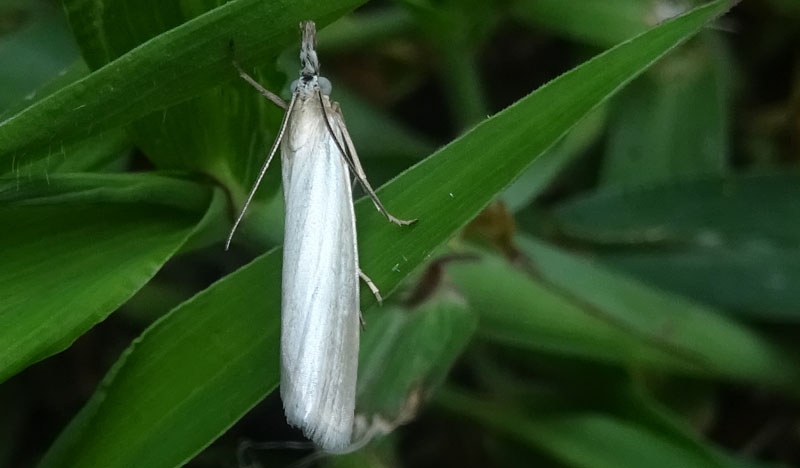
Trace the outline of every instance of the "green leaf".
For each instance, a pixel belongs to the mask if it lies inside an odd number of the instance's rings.
[[[697,420],[694,414],[687,415],[685,407],[692,407],[696,405],[713,405],[715,401],[711,399],[706,400],[704,390],[704,397],[698,397],[692,393],[697,389],[691,389],[685,394],[680,391],[671,392],[666,398],[673,404],[684,405],[684,409],[678,409],[679,413],[667,406],[652,395],[653,389],[646,380],[639,379],[635,376],[619,389],[620,395],[616,396],[615,401],[619,402],[617,411],[632,421],[647,426],[680,444],[693,447],[727,466],[731,456],[713,442],[705,439],[704,435],[697,425]],[[678,379],[672,380],[664,379],[675,388],[681,388],[699,386],[712,394],[716,389],[714,382],[702,382],[696,381],[687,383],[686,379]],[[692,400],[703,398],[701,403]]]
[[[318,49],[324,53],[335,51],[346,51],[382,43],[394,38],[407,36],[415,32],[415,26],[410,15],[402,8],[389,7],[381,9],[367,10],[343,17],[337,20],[318,34]]]
[[[481,318],[480,333],[488,339],[519,348],[623,366],[634,369],[653,369],[663,372],[720,377],[766,383],[780,387],[792,385],[800,378],[800,369],[786,354],[756,333],[711,309],[647,286],[633,279],[526,237],[518,237],[518,243],[535,273],[533,277],[508,265],[504,260],[491,256],[483,256],[479,262],[453,262],[446,268],[449,274]]]
[[[779,386],[796,384],[800,375],[800,368],[784,353],[756,333],[711,309],[706,308],[673,295],[649,288],[635,280],[555,249],[530,238],[520,237],[520,247],[527,255],[536,271],[545,281],[581,307],[586,314],[591,314],[647,344],[653,351],[658,350],[690,366],[694,372],[769,383]],[[629,359],[637,359],[637,355],[629,355]]]
[[[800,249],[771,248],[761,245],[737,247],[716,247],[661,251],[645,248],[596,253],[599,260],[653,285],[726,310],[749,320],[772,322],[800,322],[800,311],[796,308],[800,301],[800,290],[792,285],[800,284]]]
[[[77,56],[77,49],[61,12],[52,5],[31,0],[27,3],[38,4],[23,16],[30,18],[21,29],[0,38],[0,70],[4,71],[0,77],[0,114],[5,113],[7,109],[27,96],[67,67]]]
[[[485,117],[489,113],[487,101],[478,72],[476,52],[486,40],[497,21],[500,14],[497,8],[497,2],[486,0],[441,0],[433,2],[428,0],[403,0],[402,4],[409,10],[422,31],[430,38],[429,42],[438,49],[438,70],[443,91],[448,101],[449,112],[458,129],[467,129]]]
[[[134,294],[181,246],[209,209],[211,198],[209,190],[189,182],[152,175],[59,175],[44,179],[0,179],[0,221],[10,228],[0,231],[0,243],[14,248],[4,249],[0,262],[0,342],[0,382],[31,364],[66,348],[78,337],[107,316]]]
[[[130,140],[126,132],[119,127],[91,137],[79,142],[55,145],[48,145],[47,150],[42,152],[43,159],[22,158],[18,160],[13,157],[9,164],[0,166],[0,173],[8,173],[17,177],[44,177],[55,172],[77,172],[102,171],[116,168],[121,171],[126,151],[130,149]],[[7,117],[33,104],[52,93],[61,89],[85,77],[89,72],[86,63],[80,59],[75,61],[57,75],[17,101],[0,115],[0,119]]]
[[[367,327],[362,333],[357,396],[357,413],[369,417],[378,415],[385,420],[392,421],[400,416],[410,400],[416,405],[443,381],[453,363],[471,337],[477,325],[477,317],[462,304],[443,297],[438,297],[413,310],[394,308],[389,310],[373,308],[372,313],[365,316]]]
[[[348,131],[352,136],[360,157],[364,159],[379,158],[383,160],[391,158],[401,158],[407,161],[418,161],[435,150],[435,144],[426,138],[403,126],[353,92],[341,86],[336,86],[332,94],[346,114]]]
[[[576,125],[558,144],[547,151],[512,184],[500,194],[500,198],[507,206],[509,210],[516,212],[528,206],[537,196],[541,195],[567,166],[586,151],[601,135],[605,128],[607,117],[607,107],[603,106],[594,111]]]
[[[657,14],[659,5],[664,6],[668,3],[646,0],[522,0],[517,7],[518,14],[535,25],[588,44],[606,47],[628,39],[644,31],[664,19]]]
[[[623,244],[625,248],[598,248],[596,254],[611,264],[662,287],[757,320],[796,320],[797,292],[790,286],[800,274],[798,251],[800,208],[796,202],[800,194],[797,176],[792,174],[774,175],[751,174],[724,178],[709,178],[660,184],[652,187],[622,190],[610,188],[569,201],[556,209],[556,217],[560,230],[571,237],[599,244]]]
[[[82,79],[42,100],[0,123],[0,166],[15,158],[42,158],[41,150],[49,145],[81,139],[130,122],[153,112],[162,110],[196,95],[212,86],[237,77],[230,61],[235,58],[245,65],[274,58],[286,45],[297,42],[297,26],[301,20],[315,19],[321,27],[336,17],[360,4],[363,0],[295,1],[233,0],[153,38]],[[83,3],[86,18],[102,21],[102,9],[93,10],[93,3]]]
[[[386,223],[379,213],[361,201],[356,215],[361,233],[360,246],[362,267],[383,291],[389,292],[414,268],[426,260],[433,250],[447,240],[490,202],[493,196],[509,185],[535,158],[548,149],[587,114],[656,60],[702,27],[704,23],[725,11],[730,3],[720,0],[666,23],[587,62],[554,80],[476,127],[389,183],[378,192],[388,209],[398,216],[419,218],[418,222],[409,228],[399,229]],[[389,248],[402,245],[403,249]]]
[[[498,432],[539,450],[546,452],[568,466],[587,468],[654,468],[695,467],[700,468],[725,467],[716,458],[690,444],[668,437],[646,426],[602,413],[567,411],[558,412],[544,406],[524,410],[487,401],[457,390],[442,391],[437,401],[441,407],[476,422],[487,426]]]
[[[800,196],[800,178],[796,175],[749,175],[724,178],[707,178],[638,189],[607,189],[572,200],[558,207],[555,214],[560,230],[568,236],[599,243],[634,244],[642,243],[709,246],[749,246],[768,248],[781,246],[796,247],[800,238],[800,204],[796,203]]]
[[[280,251],[275,250],[224,278],[172,311],[147,329],[119,359],[90,400],[46,454],[39,467],[92,466],[115,467],[170,467],[183,465],[277,386],[279,378],[279,313],[280,295],[267,292],[280,290]]]
[[[228,85],[216,86],[204,91],[198,96],[136,120],[128,128],[137,146],[158,168],[188,170],[200,172],[221,182],[233,196],[238,207],[251,186],[274,137],[274,132],[269,131],[281,122],[282,110],[254,92],[252,86],[240,79]],[[214,1],[194,0],[166,5],[157,1],[139,1],[135,9],[127,9],[127,0],[101,0],[95,3],[93,14],[87,14],[83,0],[65,0],[65,7],[86,59],[96,69],[147,41],[213,8],[218,2]],[[268,87],[279,90],[286,78],[281,75],[263,83]],[[276,190],[263,190],[258,193],[262,197],[274,197]],[[120,16],[117,11],[127,11]]]
[[[713,34],[703,34],[700,39],[672,54],[622,92],[615,101],[609,127],[610,135],[601,173],[602,184],[638,186],[684,179],[700,175],[724,175],[729,164],[730,152],[728,148],[730,137],[729,107],[731,84],[729,77],[732,66],[720,41]]]
[[[273,250],[256,261],[221,280],[171,312],[168,316],[152,325],[122,356],[90,400],[46,455],[40,466],[177,466],[186,462],[277,386],[279,379],[278,359],[280,294],[248,294],[247,291],[269,288],[277,291],[280,284],[280,250]],[[370,422],[376,415],[394,420],[415,391],[426,394],[440,382],[475,328],[475,317],[454,303],[439,300],[411,312],[399,309],[375,311],[367,316],[368,329],[363,332],[359,389],[359,413]],[[186,426],[186,418],[191,418],[192,424]]]
[[[57,441],[41,466],[92,466],[82,461],[102,461],[104,467],[140,466],[163,467],[179,465],[215,438],[276,385],[278,372],[277,343],[280,254],[274,250],[180,306],[149,329],[115,367],[90,402]],[[357,203],[361,266],[387,295],[405,278],[530,164],[533,159],[549,147],[576,122],[666,52],[700,29],[705,22],[728,9],[729,2],[720,0],[625,43],[566,74],[480,125],[379,190],[385,203],[396,215],[419,217],[418,224],[405,228],[387,223],[366,199]],[[374,299],[367,290],[362,294],[362,308],[375,303]]]
[[[527,274],[511,267],[504,260],[491,256],[485,256],[478,262],[454,262],[447,267],[448,274],[466,297],[469,303],[480,315],[480,334],[487,339],[520,348],[632,367],[643,367],[671,371],[691,372],[694,368],[691,364],[663,349],[646,338],[641,338],[590,310],[536,281]]]

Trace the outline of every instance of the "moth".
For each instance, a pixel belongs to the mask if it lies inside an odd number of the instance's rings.
[[[340,452],[348,450],[352,443],[360,329],[359,278],[363,279],[380,301],[380,294],[373,283],[359,268],[351,176],[360,183],[379,211],[390,221],[399,225],[409,225],[416,220],[401,220],[388,213],[367,180],[338,104],[330,99],[331,82],[321,75],[316,49],[316,29],[313,21],[303,21],[300,25],[302,36],[300,56],[300,77],[291,85],[292,97],[288,104],[259,84],[235,63],[240,75],[269,99],[286,110],[275,141],[226,243],[227,248],[279,146],[281,147],[282,179],[286,213],[283,253],[281,323],[281,395],[287,420],[325,451]]]

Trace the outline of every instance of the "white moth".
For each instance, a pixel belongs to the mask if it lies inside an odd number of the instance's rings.
[[[354,212],[351,188],[351,175],[360,182],[378,209],[392,222],[403,225],[413,222],[397,219],[387,212],[367,181],[337,103],[330,100],[331,83],[321,75],[315,47],[315,23],[308,21],[299,24],[302,32],[300,78],[292,84],[292,97],[288,105],[258,84],[237,65],[240,75],[286,111],[280,130],[267,159],[226,243],[227,247],[281,141],[282,176],[286,215],[283,253],[281,352],[281,396],[289,424],[301,428],[304,434],[324,450],[331,452],[346,452],[352,445],[360,327],[359,277],[363,278],[380,302],[377,288],[359,269]]]

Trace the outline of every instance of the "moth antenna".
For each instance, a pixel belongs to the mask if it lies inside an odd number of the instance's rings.
[[[282,121],[278,134],[271,148],[267,159],[260,171],[256,181],[248,196],[248,197],[227,238],[224,250],[228,250],[234,234],[255,194],[275,154],[284,135],[288,122],[290,116],[296,101],[296,95],[293,95]]]
[[[316,29],[314,21],[304,21],[300,23],[300,27],[302,34],[300,57],[302,68],[299,73],[304,77],[320,75],[320,66],[317,54],[315,49],[316,43]]]
[[[337,146],[337,147],[351,170],[352,174],[356,175],[356,170],[353,162],[349,156],[342,143],[334,131],[332,126],[330,122],[329,116],[326,109],[321,91],[318,91],[318,95],[323,116],[328,131],[332,137]]]

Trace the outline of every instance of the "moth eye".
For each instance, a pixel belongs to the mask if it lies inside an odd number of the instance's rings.
[[[330,94],[332,90],[332,85],[330,81],[326,78],[321,76],[319,76],[317,82],[321,92],[325,95],[330,95]]]
[[[291,94],[295,94],[296,91],[300,80],[299,79],[293,81],[290,86]]]

